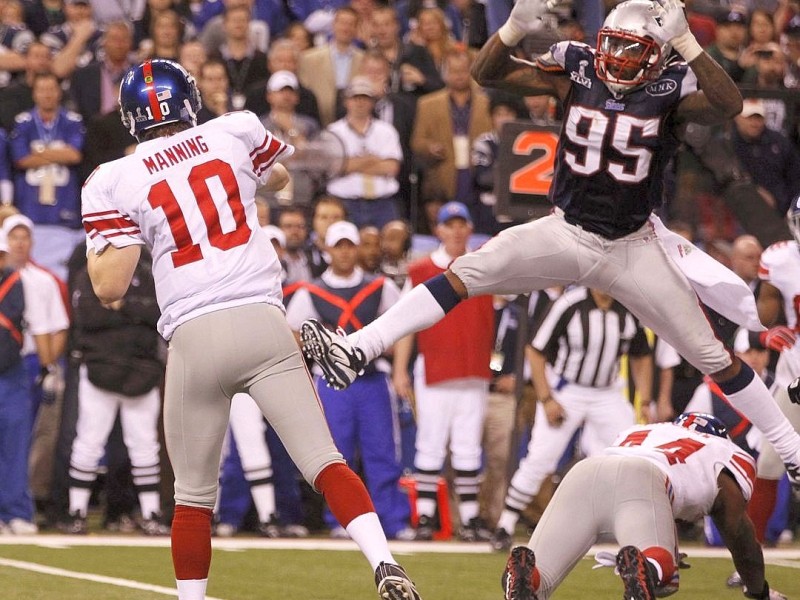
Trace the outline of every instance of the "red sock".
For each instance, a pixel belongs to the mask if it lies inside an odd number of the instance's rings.
[[[669,583],[676,571],[675,556],[674,558],[673,553],[661,547],[653,546],[642,551],[645,557],[651,561],[656,563],[660,569],[660,581],[657,582],[657,585],[663,585]]]
[[[203,508],[181,505],[176,505],[171,530],[171,544],[173,561],[176,579],[181,580],[196,580],[207,579],[211,561],[211,528],[212,510]]]
[[[769,519],[774,510],[777,497],[778,480],[756,478],[754,489],[747,510],[748,515],[754,524],[757,539],[760,544],[764,542],[767,525]]]
[[[314,482],[315,487],[322,493],[331,511],[342,527],[346,527],[354,519],[360,515],[375,511],[373,504],[361,479],[344,463],[333,463],[323,469]]]

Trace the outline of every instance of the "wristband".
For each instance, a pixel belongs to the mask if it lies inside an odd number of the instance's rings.
[[[673,47],[683,58],[688,63],[692,62],[705,51],[697,41],[695,37],[689,30],[685,32],[671,41]]]
[[[516,24],[509,20],[498,29],[498,35],[503,44],[508,47],[514,47],[525,37],[526,33],[523,29],[517,26]]]

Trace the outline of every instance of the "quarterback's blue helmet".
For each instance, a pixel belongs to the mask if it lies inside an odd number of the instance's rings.
[[[122,122],[132,135],[138,139],[140,134],[147,129],[174,122],[185,122],[195,125],[197,113],[201,107],[200,95],[194,79],[182,66],[175,62],[163,59],[152,59],[129,69],[123,77],[120,86],[119,99]]]
[[[698,412],[684,412],[675,419],[673,423],[680,426],[697,432],[724,438],[728,438],[728,430],[724,423],[716,417],[710,414]]]

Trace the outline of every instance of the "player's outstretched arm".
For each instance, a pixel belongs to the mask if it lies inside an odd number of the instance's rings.
[[[100,301],[104,304],[110,304],[123,298],[129,286],[140,257],[141,251],[141,245],[131,245],[119,249],[109,245],[98,255],[94,249],[90,250],[87,257],[88,265],[88,271],[94,291]]]
[[[744,585],[754,598],[762,597],[759,593],[768,587],[765,580],[763,553],[755,535],[754,527],[746,513],[747,502],[738,485],[730,475],[723,471],[718,477],[719,491],[710,514],[732,556],[735,567],[741,576]]]
[[[274,192],[283,189],[288,183],[290,178],[287,170],[285,166],[279,163],[273,165],[272,170],[264,187],[269,191]]]
[[[481,49],[472,67],[472,76],[481,85],[487,87],[501,88],[524,95],[536,95],[566,91],[566,86],[562,91],[556,88],[558,77],[541,71],[527,64],[512,60],[512,53],[517,44],[527,35],[533,33],[541,28],[541,16],[548,10],[545,0],[517,0],[507,21],[488,41]]]
[[[652,20],[646,27],[647,32],[660,44],[669,43],[690,66],[697,78],[700,91],[686,96],[679,105],[676,112],[679,120],[712,124],[725,121],[740,113],[742,108],[742,97],[737,87],[721,66],[705,52],[691,32],[685,15],[683,3],[679,0],[663,0],[659,20]]]

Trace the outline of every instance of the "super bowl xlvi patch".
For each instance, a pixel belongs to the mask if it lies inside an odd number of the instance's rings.
[[[608,99],[605,103],[605,109],[612,111],[625,111],[625,103],[616,101],[615,99]]]
[[[579,63],[579,67],[578,72],[572,71],[570,73],[570,79],[576,83],[588,89],[592,89],[592,82],[590,78],[585,75],[585,70],[589,63],[588,61],[582,60]]]
[[[655,97],[668,95],[674,92],[678,87],[677,82],[671,79],[663,79],[649,84],[645,87],[645,91],[647,94]]]

